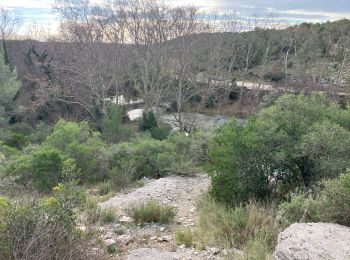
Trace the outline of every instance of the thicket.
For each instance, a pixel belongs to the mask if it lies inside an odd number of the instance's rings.
[[[52,196],[35,199],[29,197],[15,200],[9,200],[0,196],[0,259],[84,259],[87,255],[87,251],[85,247],[90,245],[90,238],[76,229],[76,216],[73,209],[77,207],[84,201],[84,195],[74,186],[61,184],[54,188]]]
[[[334,178],[346,170],[350,163],[350,112],[348,108],[342,109],[335,103],[329,102],[324,95],[316,94],[310,96],[298,95],[285,95],[275,101],[274,105],[262,110],[256,118],[251,118],[245,126],[233,121],[218,130],[216,135],[211,142],[209,155],[210,161],[208,168],[212,178],[212,186],[211,193],[215,198],[233,205],[250,202],[250,200],[283,199],[291,192],[297,189],[306,190],[311,188],[325,178]]]

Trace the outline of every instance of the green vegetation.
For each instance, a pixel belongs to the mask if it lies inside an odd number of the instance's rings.
[[[288,224],[299,222],[334,222],[346,226],[350,226],[350,172],[347,172],[334,179],[324,180],[321,184],[321,190],[315,194],[305,194],[303,193],[292,195],[290,202],[285,202],[280,205],[280,214]]]
[[[167,138],[170,132],[171,128],[166,126],[159,126],[155,115],[153,111],[149,111],[148,113],[143,113],[143,114],[142,118],[138,121],[139,126],[139,130],[144,132],[149,131],[153,139],[159,140],[163,140]]]
[[[335,103],[330,103],[322,94],[316,94],[309,97],[303,96],[286,95],[276,100],[273,106],[262,110],[256,118],[251,118],[246,125],[240,125],[233,121],[218,130],[217,134],[211,142],[209,158],[211,162],[208,169],[212,177],[212,187],[211,194],[218,199],[233,205],[248,201],[253,199],[258,200],[276,198],[285,198],[288,193],[297,189],[308,189],[324,178],[333,178],[346,170],[350,162],[350,152],[349,148],[350,136],[350,114],[348,109],[342,109]]]
[[[185,230],[176,230],[175,234],[175,238],[176,244],[177,245],[179,246],[184,244],[186,247],[190,247],[194,245],[194,235],[192,231],[187,229],[183,229]]]
[[[0,126],[3,127],[7,125],[9,120],[10,115],[10,111],[14,111],[14,99],[17,93],[21,86],[21,82],[17,78],[16,70],[12,70],[10,64],[6,63],[4,50],[0,46]]]
[[[247,204],[246,206],[238,206],[234,208],[230,208],[208,197],[203,199],[199,203],[199,207],[200,215],[199,224],[197,232],[197,238],[199,245],[203,247],[207,245],[214,246],[219,246],[225,248],[235,248],[242,249],[247,246],[252,241],[260,241],[263,245],[268,247],[270,253],[275,245],[278,232],[278,226],[276,222],[276,212],[273,205],[265,205],[254,203]]]
[[[84,249],[83,244],[87,245],[89,238],[79,233],[76,227],[76,218],[73,209],[83,202],[79,198],[84,198],[77,195],[72,186],[59,185],[55,188],[52,197],[44,197],[34,201],[33,198],[24,198],[14,201],[0,197],[0,258],[5,259],[49,259],[54,255],[62,259],[68,255],[81,260],[87,253]]]
[[[127,210],[129,215],[133,218],[136,223],[151,223],[168,224],[172,222],[176,214],[176,212],[174,208],[170,206],[164,205],[161,204],[155,201],[147,201],[149,202],[145,202],[138,205],[131,205]]]

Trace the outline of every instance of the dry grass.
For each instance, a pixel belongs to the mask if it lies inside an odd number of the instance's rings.
[[[127,210],[128,214],[133,218],[136,223],[152,223],[167,224],[172,222],[176,214],[174,207],[166,205],[163,205],[155,201],[148,201],[142,203],[138,205],[134,205],[130,206]]]
[[[248,259],[267,259],[275,247],[278,233],[278,226],[276,222],[276,214],[275,208],[271,205],[260,205],[255,203],[251,203],[246,206],[242,206],[234,208],[229,208],[205,196],[200,202],[198,206],[200,214],[198,228],[196,231],[196,239],[200,248],[207,246],[215,246],[223,248],[236,248],[245,251],[244,257],[248,257]]]

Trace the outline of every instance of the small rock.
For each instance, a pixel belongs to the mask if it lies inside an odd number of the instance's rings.
[[[183,244],[177,247],[180,249],[185,249],[187,247],[185,246],[187,245]]]
[[[165,229],[165,227],[160,227],[159,229],[162,233]]]
[[[157,240],[159,242],[163,242],[164,240],[164,238],[162,237],[158,237]]]
[[[115,245],[116,244],[116,240],[112,239],[108,239],[104,241],[107,247],[108,246]]]
[[[157,240],[157,237],[156,236],[152,236],[151,235],[150,240]]]
[[[162,236],[163,240],[164,241],[168,241],[172,240],[172,236],[170,235],[168,236]]]
[[[211,248],[207,246],[206,247],[206,251],[210,252],[211,254],[215,255],[220,253],[220,249],[219,249],[215,247],[211,247]]]
[[[119,220],[119,222],[126,223],[130,223],[134,220],[130,217],[126,216],[122,216]]]

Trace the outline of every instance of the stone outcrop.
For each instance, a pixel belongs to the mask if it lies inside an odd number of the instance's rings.
[[[130,252],[130,254],[124,259],[127,260],[179,260],[179,257],[178,257],[173,253],[165,251],[161,251],[157,249],[151,248],[140,248]]]
[[[333,260],[341,260],[350,259],[350,228],[335,224],[319,223],[298,223],[292,225],[278,235],[278,244],[272,256],[272,260],[317,260],[322,259]]]

